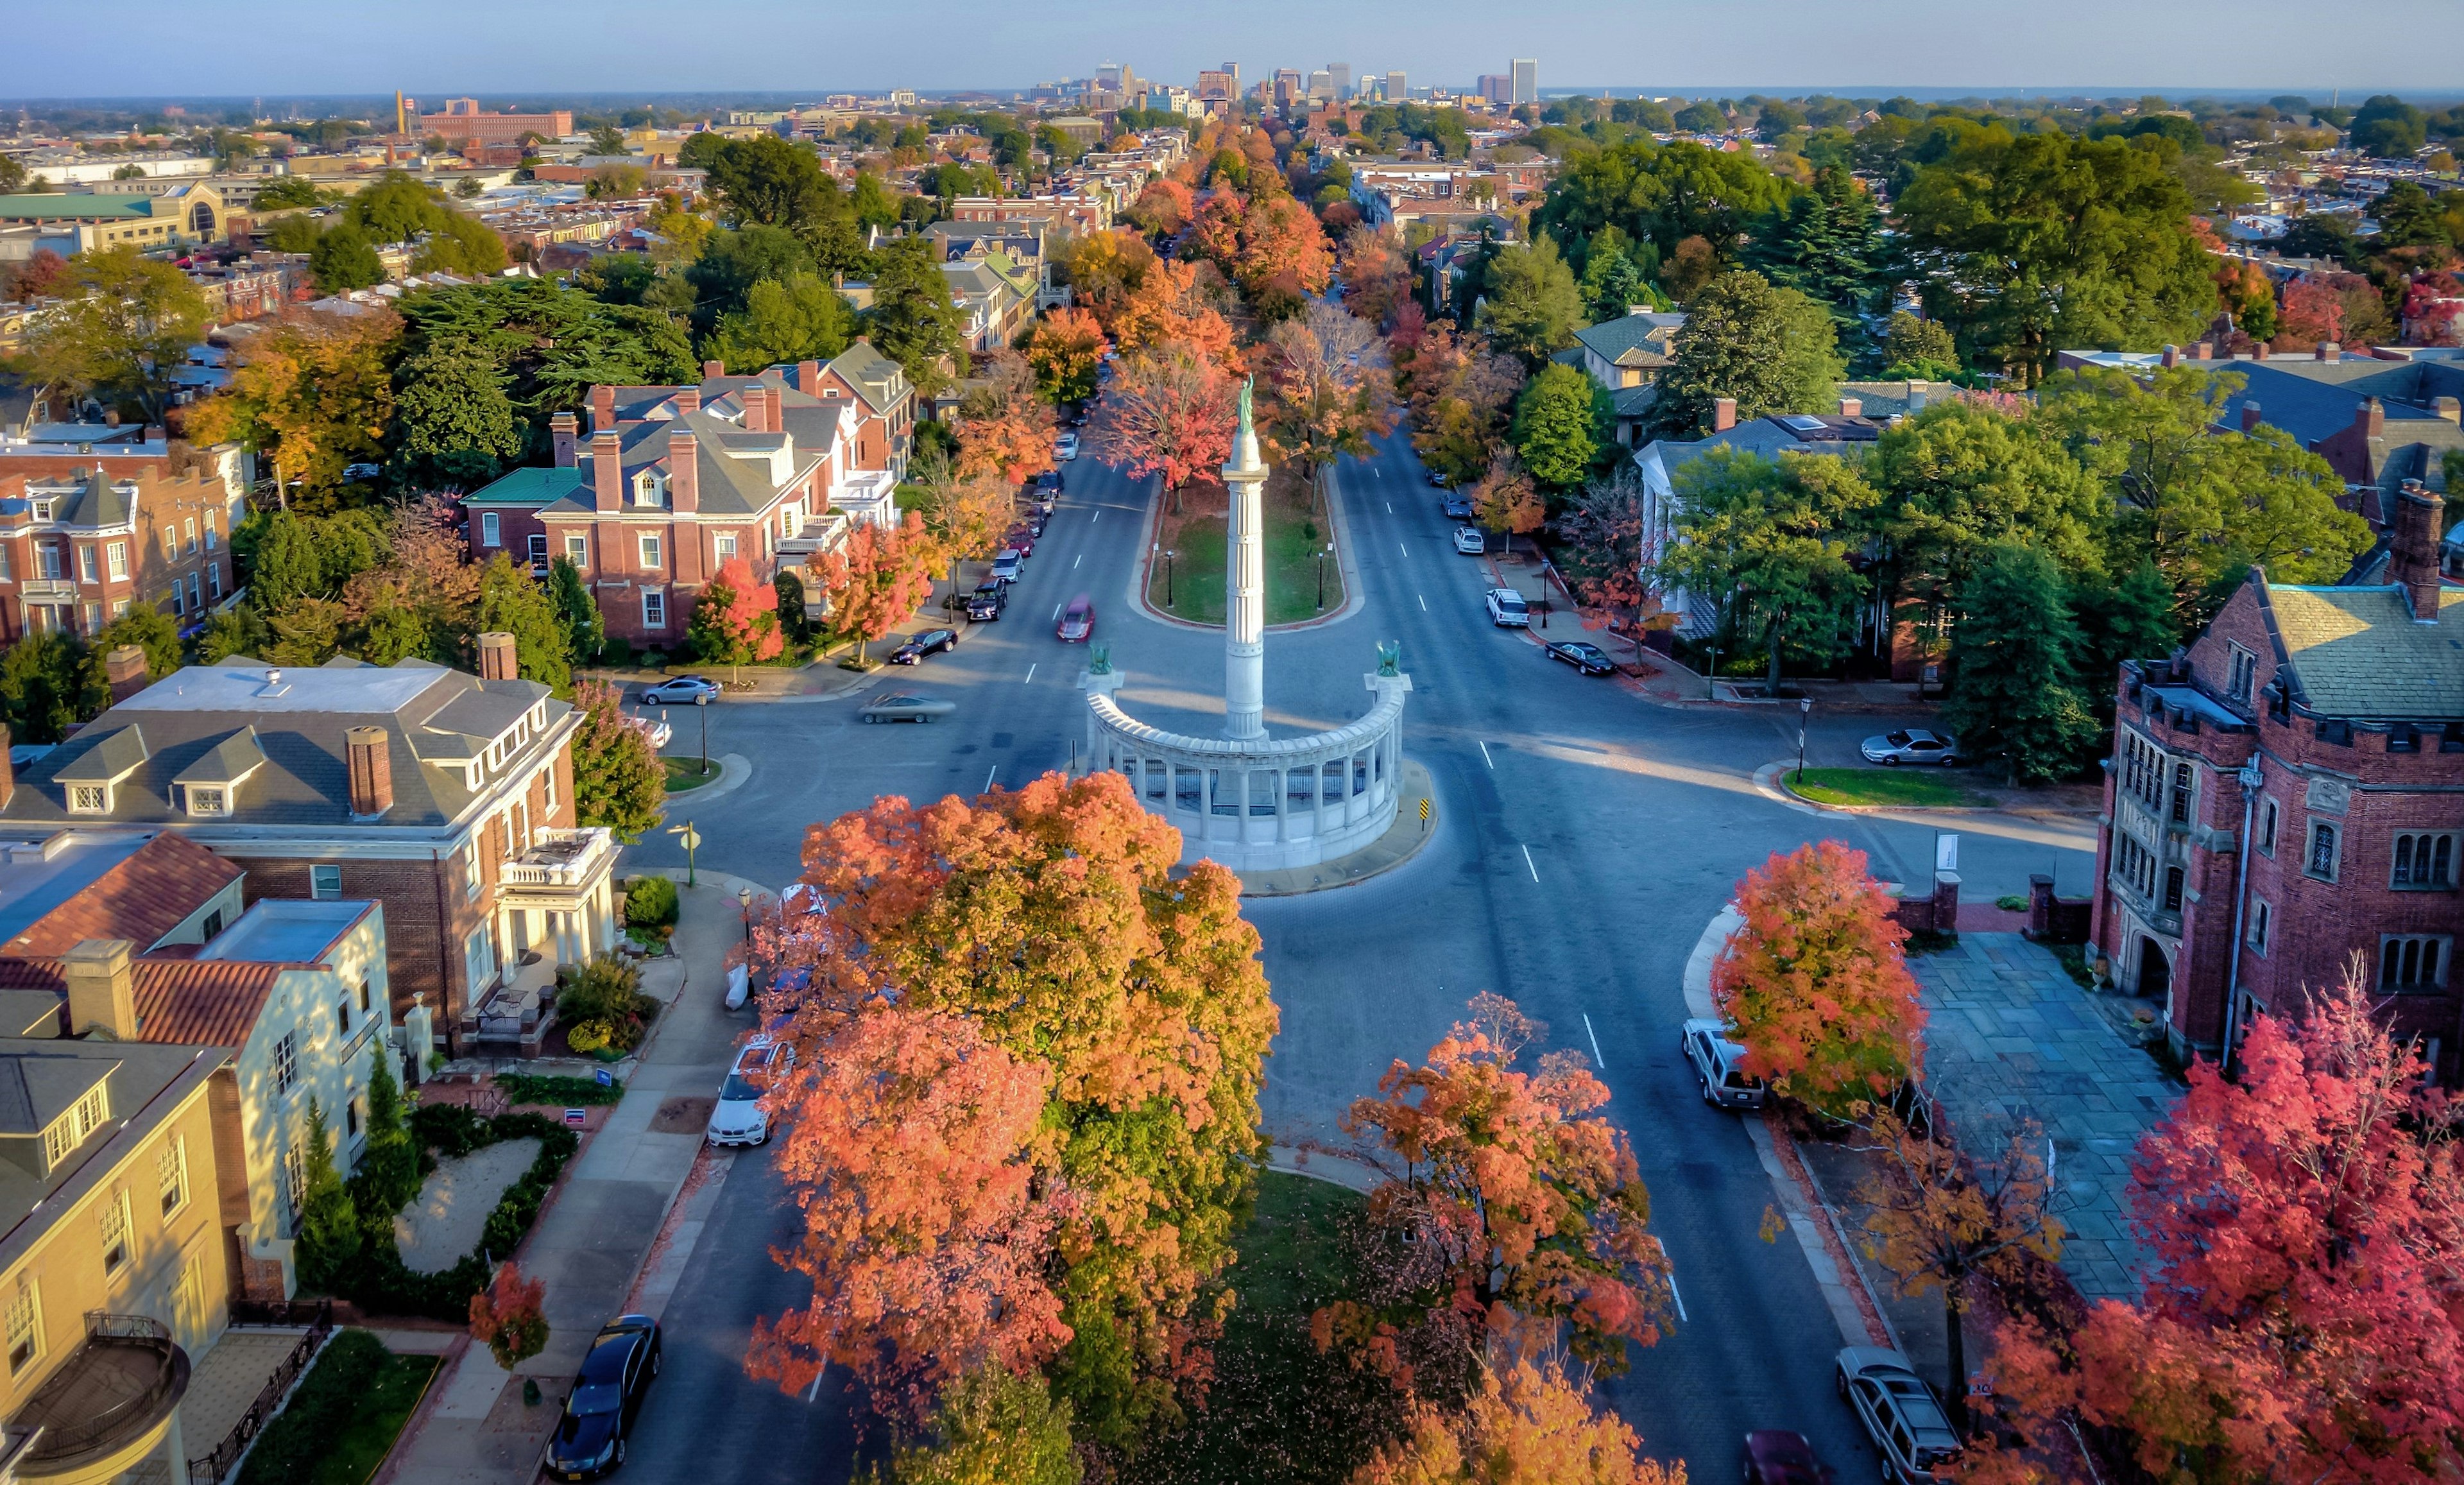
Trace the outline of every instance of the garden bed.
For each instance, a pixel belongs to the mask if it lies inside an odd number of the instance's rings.
[[[392,1354],[367,1331],[344,1330],[330,1342],[284,1408],[257,1438],[239,1474],[240,1485],[364,1485],[385,1459],[433,1377],[439,1357]]]
[[[1991,803],[1965,784],[1935,769],[1867,767],[1833,767],[1785,771],[1780,775],[1782,784],[1793,793],[1811,802],[1836,807],[1892,808],[1981,808]]]

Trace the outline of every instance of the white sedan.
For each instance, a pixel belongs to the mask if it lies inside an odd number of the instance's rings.
[[[1080,444],[1079,436],[1074,432],[1064,432],[1057,438],[1054,449],[1054,457],[1061,461],[1072,461],[1078,456]]]

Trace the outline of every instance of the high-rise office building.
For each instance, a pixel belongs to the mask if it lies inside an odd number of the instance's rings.
[[[1407,100],[1409,97],[1406,73],[1399,70],[1386,72],[1384,78],[1385,100],[1390,102],[1399,103]]]
[[[1331,100],[1334,96],[1331,75],[1329,70],[1321,69],[1309,73],[1306,90],[1309,98],[1316,100]]]
[[[1493,105],[1505,105],[1512,102],[1512,80],[1509,75],[1480,75],[1476,82],[1476,92],[1485,101]]]
[[[1331,97],[1337,100],[1349,100],[1353,92],[1351,65],[1344,63],[1331,63],[1327,69],[1331,86]]]
[[[1240,96],[1237,74],[1228,67],[1221,70],[1201,70],[1198,75],[1197,96],[1201,100],[1230,100]]]
[[[1278,103],[1289,102],[1304,94],[1304,76],[1296,69],[1276,69],[1273,76],[1271,97]]]
[[[1538,102],[1537,59],[1513,59],[1511,63],[1511,103],[1534,103]]]

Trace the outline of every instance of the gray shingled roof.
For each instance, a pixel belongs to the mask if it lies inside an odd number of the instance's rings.
[[[175,785],[229,785],[241,781],[266,763],[266,756],[257,740],[253,726],[250,724],[211,746],[194,762],[172,778]]]
[[[2464,718],[2464,589],[2444,589],[2436,624],[2416,623],[2406,589],[2395,585],[2365,587],[2270,585],[2263,590],[2303,701],[2321,715],[2362,720],[2425,720]]]
[[[768,477],[768,465],[732,456],[728,450],[747,436],[737,423],[710,411],[696,411],[623,426],[619,431],[621,475],[627,485],[641,470],[670,462],[670,438],[678,432],[690,432],[696,440],[696,495],[699,511],[709,515],[752,517],[769,508],[778,495]],[[543,507],[543,514],[577,515],[590,512],[596,455],[586,452],[580,456],[583,477],[573,493]],[[796,472],[799,476],[819,457],[799,453]]]
[[[1683,326],[1685,315],[1639,312],[1578,330],[1574,334],[1584,346],[1615,366],[1643,367],[1668,366],[1666,347],[1672,335]]]

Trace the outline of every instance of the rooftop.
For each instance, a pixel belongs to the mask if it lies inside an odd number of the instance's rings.
[[[195,961],[236,961],[292,964],[320,963],[339,942],[377,909],[370,901],[265,898],[253,905],[233,925],[200,949]]]
[[[33,1138],[68,1105],[57,1100],[72,1087],[80,1095],[99,1082],[107,1085],[108,1116],[103,1123],[55,1165],[40,1176],[41,1160],[0,1159],[0,1271],[15,1263],[48,1228],[47,1215],[66,1212],[68,1204],[50,1200],[72,1189],[79,1193],[108,1177],[123,1156],[148,1136],[169,1113],[175,1095],[202,1082],[223,1060],[203,1047],[96,1041],[0,1038],[0,1145],[14,1138]]]
[[[143,953],[243,873],[241,869],[177,833],[63,831],[43,841],[0,849],[0,954],[38,957],[60,955],[87,939],[128,939]]]
[[[2399,586],[2359,587],[2269,585],[2265,588],[2268,608],[2304,703],[2322,716],[2358,719],[2424,720],[2464,718],[2464,588],[2442,591],[2437,623],[2416,622],[2407,589]]]
[[[436,666],[411,666],[287,670],[228,661],[220,665],[186,667],[110,709],[113,714],[139,712],[241,712],[274,714],[332,713],[368,714],[400,712],[450,672]]]

